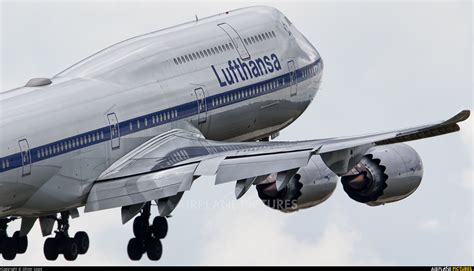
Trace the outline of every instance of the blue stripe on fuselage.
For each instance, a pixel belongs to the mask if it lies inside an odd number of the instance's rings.
[[[290,73],[289,73],[250,85],[231,90],[211,96],[206,97],[205,100],[208,111],[220,108],[280,90],[289,87],[291,84],[300,82],[313,77],[317,74],[320,68],[321,58],[314,62],[296,71],[297,82],[291,82]],[[111,140],[111,129],[109,125],[101,128],[90,131],[47,144],[30,149],[31,163],[33,163],[55,157],[69,152],[74,151]],[[119,122],[119,131],[120,137],[135,133],[174,121],[193,116],[198,114],[198,105],[196,101],[192,101],[187,103],[124,121]],[[23,166],[21,153],[14,154],[0,158],[0,172],[11,170]],[[41,155],[47,150],[48,155]],[[129,129],[132,122],[133,129]],[[6,161],[8,161],[8,167],[6,167]]]

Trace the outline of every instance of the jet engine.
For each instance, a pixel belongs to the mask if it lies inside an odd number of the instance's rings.
[[[347,173],[340,178],[345,191],[353,200],[373,206],[398,201],[407,197],[415,191],[420,184],[423,173],[423,167],[422,162],[417,152],[412,148],[405,144],[394,144],[374,147],[368,150],[359,163]]]
[[[285,212],[291,212],[317,205],[329,198],[335,189],[338,181],[338,176],[326,167],[320,156],[313,156],[310,160],[307,166],[301,168],[294,174],[283,189],[277,190],[277,174],[272,174],[261,184],[256,185],[257,190],[259,197],[266,206]]]

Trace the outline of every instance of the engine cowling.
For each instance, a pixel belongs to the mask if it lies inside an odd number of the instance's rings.
[[[347,173],[340,178],[345,191],[353,200],[373,206],[398,201],[409,196],[417,189],[421,182],[423,174],[423,165],[420,157],[414,149],[405,144],[394,144],[374,147],[368,150],[359,163]]]
[[[325,165],[320,156],[313,156],[310,160],[307,166],[300,168],[288,183],[286,187],[280,191],[277,190],[275,179],[277,174],[270,175],[264,183],[256,186],[259,196],[263,203],[271,208],[285,212],[291,212],[317,205],[328,199],[332,194],[336,187],[339,177],[335,174]]]

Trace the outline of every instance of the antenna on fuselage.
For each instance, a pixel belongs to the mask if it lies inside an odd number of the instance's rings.
[[[196,13],[195,16],[195,21],[198,22],[198,17]]]

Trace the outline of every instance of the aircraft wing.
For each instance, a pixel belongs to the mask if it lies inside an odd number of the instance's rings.
[[[268,176],[272,173],[295,169],[306,166],[312,155],[320,155],[327,166],[338,175],[344,174],[359,162],[367,150],[373,146],[396,143],[426,138],[455,132],[460,129],[457,123],[466,120],[471,112],[466,110],[447,120],[427,125],[381,133],[350,137],[321,139],[292,142],[224,142],[207,140],[198,132],[179,129],[170,130],[151,139],[117,161],[101,174],[92,187],[87,200],[85,211],[89,212],[111,208],[138,205],[154,200],[176,197],[180,198],[183,192],[190,189],[193,181],[200,176],[216,176],[216,184]]]

